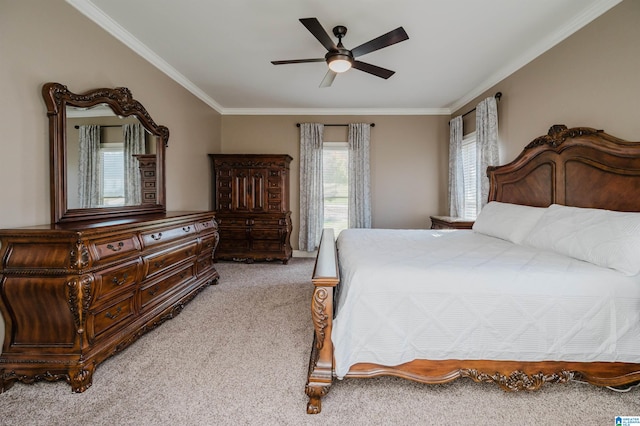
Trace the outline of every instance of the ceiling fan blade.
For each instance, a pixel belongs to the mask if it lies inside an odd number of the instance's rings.
[[[319,88],[329,87],[331,86],[337,74],[337,73],[329,69],[325,75],[325,76],[320,84]]]
[[[337,50],[337,47],[331,38],[316,18],[301,18],[300,21],[314,36],[328,51]]]
[[[387,69],[370,64],[361,61],[355,60],[352,65],[353,68],[366,72],[384,79],[387,79],[392,76],[395,72]]]
[[[315,58],[313,59],[305,59],[289,60],[271,61],[271,63],[275,65],[288,64],[304,63],[317,62],[326,62],[326,58]]]
[[[409,38],[403,27],[398,27],[398,28],[359,46],[351,50],[354,57],[358,57],[389,46],[403,41]]]

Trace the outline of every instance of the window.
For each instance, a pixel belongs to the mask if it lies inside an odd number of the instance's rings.
[[[463,138],[462,145],[463,178],[464,188],[463,211],[462,217],[475,220],[477,216],[477,196],[476,149],[476,141],[475,132],[473,132]]]
[[[115,205],[119,206],[124,204],[124,149],[123,144],[102,144],[100,151],[100,156],[102,176],[101,186],[102,188],[102,205],[107,206],[111,206]]]
[[[323,142],[323,170],[324,212],[324,228],[333,228],[336,237],[343,229],[348,229],[348,146],[346,142]]]

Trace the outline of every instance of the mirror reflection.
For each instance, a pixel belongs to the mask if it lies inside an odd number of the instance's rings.
[[[88,108],[83,108],[66,105],[67,165],[66,187],[68,209],[131,206],[156,202],[155,162],[156,138],[148,132],[135,116],[118,117],[107,104],[99,104]]]

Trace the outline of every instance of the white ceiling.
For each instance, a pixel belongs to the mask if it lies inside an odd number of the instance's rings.
[[[260,0],[66,0],[72,5],[222,114],[447,114],[460,107],[611,8],[622,0]],[[395,75],[385,80],[354,69],[338,76],[330,88],[318,87],[327,70],[325,62],[273,66],[270,60],[280,60],[324,57],[326,50],[298,20],[315,16],[331,36],[334,25],[345,25],[349,30],[342,43],[349,49],[401,26],[408,32],[408,40],[358,58],[363,61],[396,71]]]

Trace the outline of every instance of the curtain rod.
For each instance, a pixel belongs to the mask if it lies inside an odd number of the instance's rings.
[[[349,125],[347,124],[324,124],[325,127],[346,127]],[[296,127],[300,127],[301,123],[296,123]],[[371,127],[375,127],[375,123],[371,123],[370,125]]]
[[[497,92],[494,96],[497,101],[499,102],[501,98],[502,94],[501,92]],[[462,118],[463,117],[475,111],[476,109],[477,108],[473,108],[473,109],[463,114],[462,113]]]
[[[122,125],[97,125],[101,127],[101,128],[104,127],[122,127]],[[79,125],[75,125],[74,127],[75,129],[79,129],[80,126]]]

